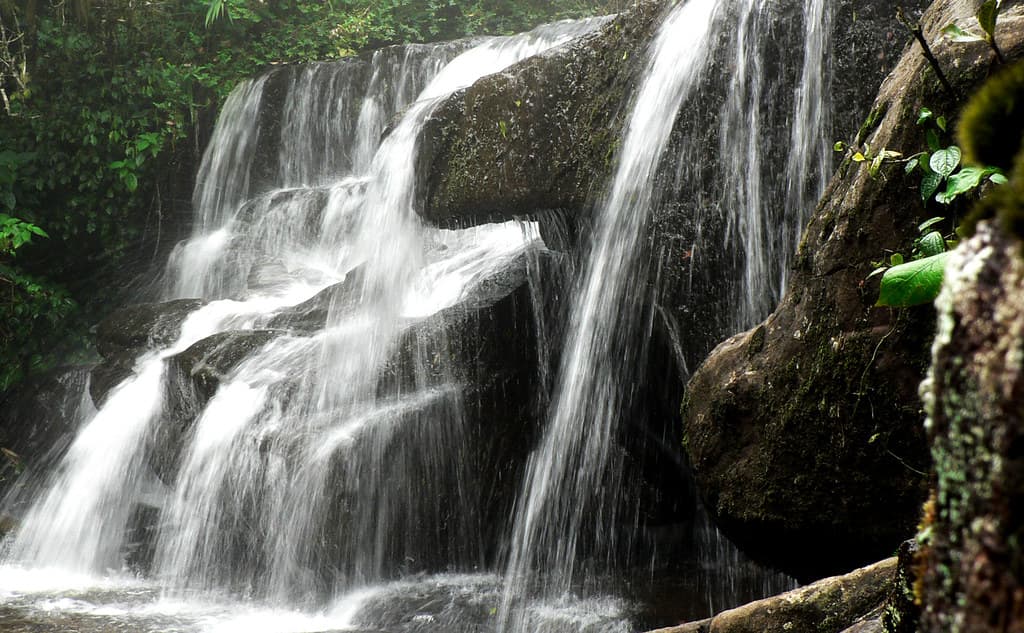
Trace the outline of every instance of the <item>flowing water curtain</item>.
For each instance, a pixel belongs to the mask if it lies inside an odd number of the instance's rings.
[[[556,600],[585,578],[588,571],[578,560],[585,546],[603,567],[615,554],[617,509],[623,489],[615,440],[619,422],[628,407],[646,352],[642,332],[650,316],[636,306],[648,305],[645,258],[637,256],[652,204],[655,173],[681,105],[698,81],[710,55],[709,42],[721,5],[715,0],[694,0],[678,5],[665,21],[651,47],[645,78],[634,100],[613,182],[599,208],[594,231],[594,242],[573,301],[569,339],[566,343],[549,424],[539,449],[533,455],[518,506],[499,627],[503,631],[528,630],[530,614],[526,599],[536,594]]]
[[[442,531],[439,521],[446,507],[461,508],[465,475],[459,470],[464,434],[457,385],[403,382],[400,395],[381,394],[376,371],[392,353],[410,312],[409,294],[424,270],[423,230],[415,213],[413,155],[422,122],[442,97],[484,75],[598,26],[600,21],[546,27],[523,37],[489,39],[446,65],[415,60],[414,68],[430,67],[438,73],[408,108],[362,171],[364,184],[339,197],[332,186],[331,200],[345,199],[356,215],[344,239],[353,263],[360,262],[359,303],[331,309],[327,330],[316,335],[313,348],[301,341],[282,340],[246,362],[214,398],[199,421],[178,484],[172,514],[177,519],[162,531],[156,564],[161,576],[189,591],[208,591],[222,583],[287,603],[322,598],[334,590],[392,577],[403,564],[423,565],[445,552],[455,566],[474,564],[463,551],[480,549],[464,521],[452,517]],[[360,107],[360,118],[387,103],[403,104],[401,93],[383,99],[371,94]],[[282,376],[302,376],[299,382],[265,377],[267,367],[283,367]],[[514,253],[525,242],[517,232],[513,241],[502,241],[499,249]],[[225,414],[231,421],[227,435],[203,431],[209,425],[224,425]],[[254,409],[230,405],[232,398],[265,403]],[[410,84],[392,79],[384,83],[404,93]],[[252,393],[253,387],[270,388],[270,397]],[[250,533],[237,527],[255,524],[264,528]],[[245,437],[264,438],[256,446]],[[206,436],[222,438],[217,442],[204,442]],[[404,447],[417,449],[402,458]],[[334,208],[324,214],[337,220]],[[295,351],[304,345],[312,353]]]

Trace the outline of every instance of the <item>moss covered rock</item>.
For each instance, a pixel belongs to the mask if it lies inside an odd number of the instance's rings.
[[[1012,172],[1010,182],[990,194],[975,213],[981,220],[973,237],[961,244],[948,263],[945,286],[937,302],[940,312],[931,370],[921,390],[928,409],[928,429],[934,463],[935,495],[918,537],[922,547],[917,598],[924,604],[920,630],[925,633],[980,633],[1024,630],[1024,439],[1024,230],[1024,213],[1024,131],[1016,115],[1024,101],[1024,66],[1019,64],[993,79],[972,102],[960,133],[972,156],[990,161]],[[1016,162],[1011,167],[1008,156],[1016,147]]]
[[[1019,255],[1020,241],[1005,235],[992,224],[982,223],[976,235],[955,252],[948,266],[946,285],[939,300],[941,314],[930,379],[921,389],[930,409],[928,428],[935,465],[936,493],[934,517],[919,537],[925,545],[922,631],[952,633],[1024,630],[1024,451],[1024,262]]]

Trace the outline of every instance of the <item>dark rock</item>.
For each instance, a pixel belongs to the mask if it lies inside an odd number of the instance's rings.
[[[30,491],[46,472],[48,467],[62,454],[69,444],[80,420],[80,408],[89,404],[83,400],[89,375],[89,367],[60,367],[44,373],[31,376],[3,394],[0,403],[0,467],[0,502],[9,511],[19,512],[22,499],[21,491]]]
[[[526,258],[479,285],[469,299],[411,325],[399,341],[396,352],[383,371],[378,388],[379,398],[395,398],[409,391],[436,388],[457,388],[456,406],[463,421],[466,476],[472,483],[458,512],[473,525],[473,542],[495,547],[515,499],[530,449],[535,446],[548,402],[551,372],[555,359],[545,353],[548,333],[537,331],[536,310],[545,310],[543,322],[560,328],[565,258],[548,251],[530,255],[546,291],[541,297],[533,293],[543,291],[529,284]],[[484,553],[489,559],[497,555],[494,550]],[[480,509],[480,513],[471,517],[473,509]]]
[[[326,325],[331,309],[344,311],[345,306],[352,306],[358,302],[364,281],[364,268],[358,267],[348,273],[343,281],[324,289],[305,302],[281,311],[268,321],[266,325],[267,329],[281,329],[303,333],[312,333],[321,329]]]
[[[101,406],[112,389],[133,373],[135,362],[142,353],[168,347],[177,340],[181,332],[181,327],[187,317],[206,302],[199,299],[179,299],[166,302],[132,305],[118,309],[101,321],[96,330],[97,348],[104,360],[94,368],[89,388],[95,406]]]
[[[180,299],[159,303],[151,303],[127,306],[116,310],[99,323],[96,332],[98,352],[105,358],[127,351],[139,353],[143,351],[164,348],[176,341],[180,334],[181,326],[186,318],[206,302],[199,299]]]
[[[927,365],[934,313],[929,306],[898,311],[873,307],[878,282],[864,280],[885,251],[909,252],[919,223],[935,213],[921,205],[915,184],[902,174],[902,165],[893,165],[873,179],[866,170],[846,162],[834,178],[803,237],[788,290],[780,306],[764,323],[719,345],[691,380],[685,408],[686,446],[708,508],[727,535],[752,554],[804,579],[836,571],[888,553],[913,532],[925,491],[928,457],[915,390]],[[926,146],[922,128],[914,123],[921,106],[952,114],[962,105],[943,92],[917,47],[911,47],[883,85],[862,139],[873,148],[898,149],[910,153]],[[967,23],[970,11],[963,3],[941,0],[932,5],[922,18],[926,36],[959,95],[969,93],[987,73],[991,59],[988,49],[947,42],[938,31],[951,22]],[[999,19],[1005,31],[1001,41],[1010,57],[1022,53],[1021,7],[1012,5]]]
[[[981,223],[975,236],[959,246],[947,265],[945,286],[939,299],[939,326],[929,379],[921,388],[929,414],[928,429],[935,469],[935,507],[926,514],[919,538],[923,546],[922,619],[922,633],[955,632],[983,633],[1024,630],[1024,479],[1024,262],[1019,238],[1009,236],[994,223]]]
[[[894,557],[841,576],[827,578],[783,594],[754,602],[723,612],[709,619],[657,630],[650,633],[854,633],[879,632],[877,610],[890,588],[897,564]]]
[[[185,435],[222,382],[241,361],[281,334],[279,330],[245,330],[222,332],[200,340],[185,350],[165,359],[164,400],[163,420],[151,440],[150,463],[155,474],[168,485],[174,481]]]
[[[910,539],[900,545],[897,556],[898,564],[891,591],[885,602],[881,619],[885,633],[917,633],[921,610],[914,590],[919,577],[918,573],[920,548],[916,539]]]

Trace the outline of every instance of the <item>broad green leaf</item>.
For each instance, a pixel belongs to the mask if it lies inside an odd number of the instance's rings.
[[[909,174],[915,170],[919,164],[919,158],[911,158],[907,163],[905,167],[905,173]]]
[[[942,33],[949,39],[954,42],[958,42],[962,43],[984,41],[984,37],[978,35],[972,32],[967,31],[955,24],[951,24],[942,29]]]
[[[1007,177],[1003,174],[998,172],[992,174],[989,178],[990,181],[996,184],[1002,185],[1007,183],[1008,181]]]
[[[949,177],[956,169],[960,162],[961,156],[961,150],[955,145],[934,152],[931,157],[929,163],[932,170],[943,177]]]
[[[889,269],[882,278],[877,306],[906,307],[924,304],[933,301],[941,289],[945,266],[950,253],[945,252],[937,255],[909,262]]]
[[[923,234],[937,224],[941,223],[945,218],[942,216],[936,216],[927,220],[919,225],[918,230],[919,233]]]
[[[947,119],[943,116],[939,116],[936,120],[936,124],[943,132],[947,132]]]
[[[857,152],[852,156],[852,160],[855,162],[862,162],[866,160],[866,158],[863,153],[859,152]]]
[[[993,40],[999,8],[999,3],[995,0],[988,0],[982,4],[977,13],[976,17],[981,28],[985,34],[987,40],[991,42]]]
[[[834,145],[833,147],[834,151],[839,152],[844,152],[846,148],[846,146],[845,142],[841,141],[837,141]]]
[[[978,186],[984,177],[992,173],[985,168],[973,167],[965,167],[949,177],[945,194],[954,197],[972,190]]]
[[[929,257],[940,254],[946,251],[946,247],[944,237],[937,231],[932,231],[921,237],[917,242],[919,251],[923,257]]]
[[[123,177],[126,186],[130,192],[134,192],[138,186],[138,182],[137,178],[135,174],[128,171]]]
[[[942,181],[942,176],[935,173],[931,173],[923,176],[921,183],[921,196],[923,201],[929,200],[935,193],[938,189]]]
[[[934,129],[929,129],[926,133],[926,140],[930,151],[934,152],[940,149],[941,145],[937,134]]]
[[[920,125],[930,120],[933,116],[933,113],[930,109],[922,107],[917,120],[917,124]]]
[[[890,257],[890,265],[895,266],[900,265],[904,263],[904,258],[901,253],[893,253]]]

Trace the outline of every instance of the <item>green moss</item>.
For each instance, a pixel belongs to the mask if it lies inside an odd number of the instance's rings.
[[[855,146],[859,146],[863,144],[872,131],[876,128],[884,117],[888,110],[889,106],[889,102],[884,102],[873,108],[859,130],[855,142]]]
[[[1002,230],[1024,241],[1024,63],[1018,63],[1002,72],[982,87],[965,108],[959,131],[960,141],[967,162],[979,165],[995,165],[1010,173],[1009,184],[997,187],[976,205],[964,223],[963,230],[966,235],[973,235],[977,222],[998,217]]]
[[[1009,172],[1022,147],[1021,141],[1024,137],[1024,64],[1017,64],[1006,69],[985,84],[972,98],[964,110],[959,127],[960,143],[966,163],[997,166]]]

